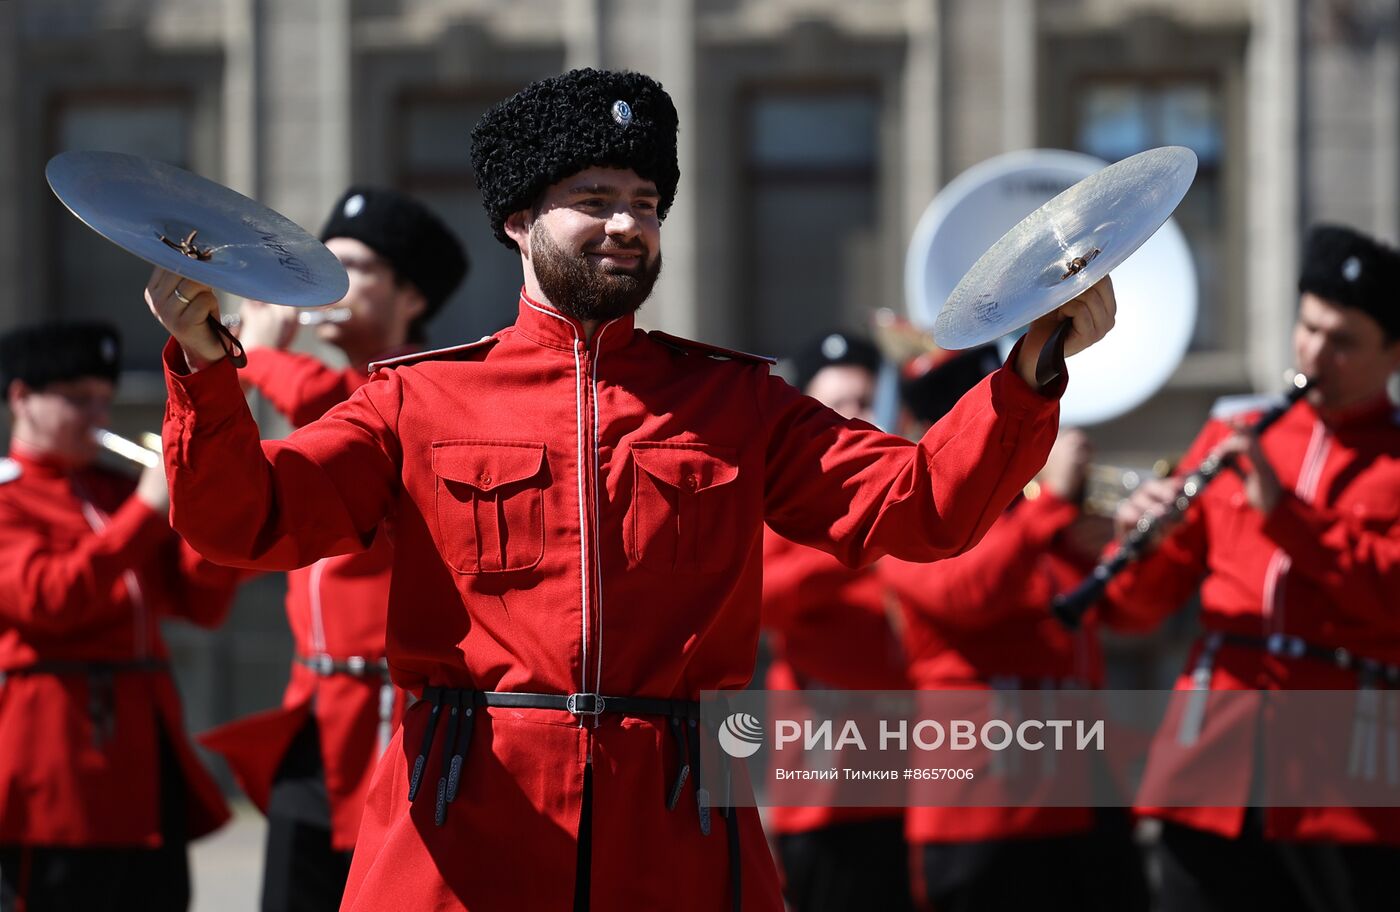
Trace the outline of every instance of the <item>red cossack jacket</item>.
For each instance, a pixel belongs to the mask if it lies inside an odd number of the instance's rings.
[[[891,591],[878,580],[873,566],[851,569],[826,552],[791,542],[766,529],[763,545],[762,617],[772,655],[765,686],[770,690],[907,690],[904,653],[892,613],[896,608]],[[903,818],[904,808],[792,807],[770,807],[767,829],[776,834],[802,833],[839,823],[880,818]]]
[[[1102,660],[1093,623],[1069,633],[1049,612],[1053,596],[1074,586],[1092,568],[1065,548],[1057,537],[1079,517],[1079,508],[1042,489],[1035,499],[1021,499],[995,523],[980,543],[966,553],[931,566],[888,559],[877,565],[880,578],[898,597],[903,613],[912,685],[920,690],[977,690],[993,687],[1010,691],[1097,687],[1102,679]],[[910,806],[905,832],[913,843],[965,842],[1086,832],[1094,824],[1092,811],[1082,808],[1046,807],[1029,804],[1013,807]],[[987,770],[978,787],[985,787],[987,776],[1042,776],[1040,756],[1013,770]]]
[[[1384,396],[1325,422],[1307,402],[1297,404],[1261,437],[1262,449],[1286,493],[1267,517],[1249,504],[1239,475],[1221,472],[1158,549],[1119,576],[1106,594],[1116,616],[1147,628],[1178,608],[1199,586],[1204,632],[1266,640],[1273,635],[1390,664],[1400,663],[1400,420]],[[1234,718],[1207,714],[1193,749],[1182,751],[1176,726],[1164,725],[1157,738],[1143,793],[1150,796],[1152,782],[1210,777],[1218,794],[1227,790],[1237,806],[1159,808],[1152,812],[1187,825],[1229,836],[1239,833],[1250,791],[1257,736],[1274,737],[1256,714]],[[1224,642],[1202,672],[1212,690],[1347,690],[1359,686],[1357,674],[1316,658],[1273,654],[1266,648]],[[1393,808],[1270,808],[1265,815],[1265,834],[1278,839],[1400,844],[1400,810]],[[1181,463],[1189,471],[1231,432],[1228,424],[1214,420],[1208,423]],[[1355,720],[1343,712],[1331,733],[1317,732],[1339,751],[1347,751]],[[1193,673],[1201,663],[1204,641],[1198,644],[1176,686],[1180,690],[1194,689]]]
[[[367,547],[383,523],[395,543],[386,647],[395,682],[415,692],[429,685],[496,691],[697,699],[702,691],[742,688],[752,675],[759,631],[762,523],[795,542],[821,547],[854,567],[889,553],[930,561],[971,547],[1046,458],[1057,425],[1058,402],[1031,389],[1009,368],[993,373],[917,445],[841,418],[772,376],[765,361],[634,329],[631,317],[605,322],[587,342],[580,323],[524,298],[515,324],[482,342],[382,369],[346,402],[283,441],[262,443],[227,360],[188,376],[178,346],[168,347],[167,455],[177,528],[208,556],[248,567],[286,570]],[[488,708],[476,714],[456,799],[437,826],[431,784],[411,804],[406,792],[432,708],[426,701],[413,706],[374,776],[343,906],[345,910],[570,908],[585,768],[593,770],[591,907],[714,910],[728,904],[729,837],[723,825],[702,833],[692,784],[675,810],[666,809],[678,751],[662,717],[576,716],[556,710]],[[738,810],[745,909],[781,909],[777,879],[757,813]],[[446,767],[441,735],[426,757],[429,778]]]
[[[315,717],[331,814],[332,846],[343,851],[353,848],[372,773],[394,727],[401,722],[405,695],[374,670],[385,657],[384,641],[393,550],[386,534],[379,533],[365,551],[326,558],[289,573],[286,609],[297,657],[327,659],[341,665],[363,659],[366,674],[322,673],[294,660],[281,707],[242,719],[201,735],[200,743],[226,757],[245,791],[258,807],[265,810],[275,775],[295,735],[311,715]],[[369,379],[368,374],[353,367],[335,371],[310,355],[255,348],[239,377],[253,386],[295,426],[306,425],[346,399]],[[405,349],[385,354],[391,357],[409,352]]]
[[[158,847],[162,840],[159,816],[159,738],[162,731],[174,750],[187,794],[187,833],[192,839],[218,828],[229,816],[218,787],[198,761],[185,735],[179,698],[170,671],[161,664],[169,658],[159,624],[174,617],[212,628],[226,617],[239,573],[208,563],[179,541],[164,518],[133,496],[134,480],[99,467],[70,471],[16,447],[0,466],[7,481],[0,483],[0,844],[84,847],[107,846]]]

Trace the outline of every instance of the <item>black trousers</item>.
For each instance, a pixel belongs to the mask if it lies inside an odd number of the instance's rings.
[[[1132,839],[1131,824],[1125,812],[1101,809],[1094,831],[1076,835],[974,842],[924,844],[917,853],[927,907],[935,912],[1001,912],[1024,909],[1039,912],[1145,912],[1150,904],[1142,858]]]
[[[909,888],[909,854],[903,831],[903,817],[837,824],[805,833],[778,836],[776,841],[783,870],[785,898],[794,912],[845,912],[849,910],[879,910],[891,912],[907,912],[914,908]]]
[[[1321,842],[1283,842],[1263,837],[1261,813],[1251,808],[1239,838],[1232,839],[1166,822],[1157,851],[1162,871],[1161,912],[1223,912],[1255,908],[1278,912],[1390,912],[1400,907],[1400,848],[1388,846],[1349,845]]]
[[[183,912],[188,909],[191,897],[184,783],[172,747],[162,731],[159,744],[160,822],[163,845],[156,849],[130,848],[79,848],[36,846],[0,846],[0,912]]]
[[[352,853],[333,849],[330,811],[316,721],[311,716],[291,744],[277,771],[267,809],[268,833],[264,857],[264,877],[261,904],[261,912],[337,912],[348,878]]]

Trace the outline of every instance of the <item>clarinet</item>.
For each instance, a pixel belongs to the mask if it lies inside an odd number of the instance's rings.
[[[1069,630],[1077,629],[1089,607],[1101,597],[1109,582],[1132,562],[1144,556],[1146,548],[1162,518],[1152,514],[1145,514],[1124,538],[1119,548],[1112,557],[1099,563],[1090,574],[1073,590],[1056,596],[1052,603],[1052,612]],[[1184,514],[1213,479],[1224,470],[1233,467],[1233,460],[1210,454],[1187,478],[1169,512],[1163,516],[1175,519]],[[1253,434],[1260,434],[1287,413],[1309,390],[1311,382],[1304,374],[1294,374],[1291,387],[1283,401],[1261,414],[1248,430]]]

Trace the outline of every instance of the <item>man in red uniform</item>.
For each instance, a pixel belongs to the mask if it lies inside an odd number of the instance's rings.
[[[288,574],[287,612],[295,643],[295,656],[282,707],[208,732],[199,740],[228,759],[245,789],[269,819],[262,899],[263,912],[314,912],[339,908],[370,777],[403,711],[403,696],[389,680],[384,643],[393,547],[381,529],[365,551],[325,558]],[[350,288],[318,327],[319,336],[345,353],[349,366],[336,371],[310,355],[286,351],[297,329],[297,310],[245,301],[239,332],[249,363],[240,375],[297,427],[313,421],[368,381],[370,361],[403,355],[422,348],[426,323],[438,312],[466,275],[467,261],[462,245],[439,218],[418,201],[391,189],[357,186],[348,190],[336,204],[320,235],[350,275]]]
[[[1048,611],[1054,595],[1071,588],[1089,571],[1110,530],[1108,520],[1085,516],[1079,507],[1092,452],[1084,433],[1062,428],[1041,474],[995,523],[976,548],[933,566],[886,559],[877,566],[881,582],[896,594],[902,612],[912,685],[921,690],[1081,690],[1102,685],[1103,665],[1096,632],[1090,624],[1071,634]],[[1147,909],[1147,889],[1126,816],[1120,811],[1029,805],[1001,807],[919,806],[917,801],[908,809],[906,834],[912,846],[914,890],[921,903],[940,912],[1033,908],[1043,910],[1130,912]],[[911,417],[927,427],[999,364],[994,345],[958,353],[903,383],[902,395]],[[1024,782],[1053,780],[1045,755],[1024,755],[1015,766],[989,769],[992,776]]]
[[[877,578],[873,566],[851,569],[827,552],[796,544],[765,528],[763,548],[763,619],[772,656],[765,684],[769,690],[904,690],[908,688],[902,644],[892,622],[890,594]],[[903,808],[787,807],[770,807],[766,825],[777,846],[785,898],[796,912],[877,908],[891,912],[912,909]],[[847,419],[871,422],[881,354],[868,339],[833,331],[820,335],[795,356],[795,386]]]
[[[1107,595],[1115,613],[1149,626],[1174,610],[1200,586],[1203,633],[1177,686],[1189,690],[1358,690],[1358,707],[1367,691],[1400,677],[1400,631],[1395,622],[1400,583],[1400,422],[1386,391],[1387,380],[1400,366],[1400,253],[1348,228],[1323,226],[1309,236],[1299,287],[1301,296],[1293,338],[1296,368],[1314,381],[1309,394],[1263,435],[1253,438],[1220,419],[1208,423],[1181,463],[1189,471],[1213,450],[1242,456],[1241,474],[1220,474],[1152,554],[1115,579]],[[1243,720],[1208,713],[1158,734],[1158,746],[1194,743],[1219,793],[1229,783],[1238,799],[1236,807],[1161,808],[1164,910],[1269,909],[1394,909],[1400,817],[1393,809],[1250,807],[1260,722],[1257,714]],[[1181,483],[1146,483],[1121,510],[1121,525],[1130,529],[1147,510],[1164,517]]]
[[[159,623],[172,617],[211,627],[223,621],[230,604],[237,573],[204,562],[170,531],[164,468],[148,468],[137,481],[97,466],[94,430],[106,426],[119,368],[119,340],[114,330],[98,324],[41,325],[12,331],[0,339],[0,380],[12,418],[10,456],[0,462],[0,908],[7,912],[62,910],[185,910],[191,898],[186,843],[221,826],[228,814],[218,788],[199,763],[187,741]]]
[[[1034,358],[1064,315],[1074,320],[1068,352],[1090,345],[1110,328],[1115,307],[1106,282],[1034,326],[1021,349],[918,445],[845,420],[768,373],[769,361],[633,328],[660,268],[660,226],[678,186],[675,109],[660,85],[640,74],[578,70],[536,83],[487,112],[473,131],[473,164],[497,238],[519,252],[525,279],[516,324],[478,343],[389,363],[347,401],[284,441],[261,443],[228,361],[204,321],[218,305],[209,290],[157,270],[147,288],[148,305],[175,337],[167,348],[169,457],[175,524],[210,554],[241,565],[286,569],[362,548],[383,521],[395,543],[387,637],[389,666],[396,682],[423,697],[410,711],[372,781],[344,904],[346,910],[640,908],[777,910],[781,905],[775,871],[755,810],[712,809],[708,789],[695,788],[700,691],[741,688],[752,674],[758,635],[763,522],[797,543],[821,546],[854,567],[888,552],[931,560],[967,548],[1042,463],[1053,434],[1062,379],[1045,392],[1034,388]]]

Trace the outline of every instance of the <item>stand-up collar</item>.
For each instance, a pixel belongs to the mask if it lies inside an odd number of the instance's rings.
[[[586,338],[582,322],[550,306],[530,299],[522,287],[516,328],[533,341],[548,347],[571,351],[576,348],[576,342]],[[623,346],[630,340],[634,326],[634,315],[628,315],[600,324],[589,347],[596,352],[614,350]]]
[[[31,476],[58,478],[74,474],[75,468],[62,460],[34,448],[19,440],[11,439],[8,456],[21,465],[25,473]]]

